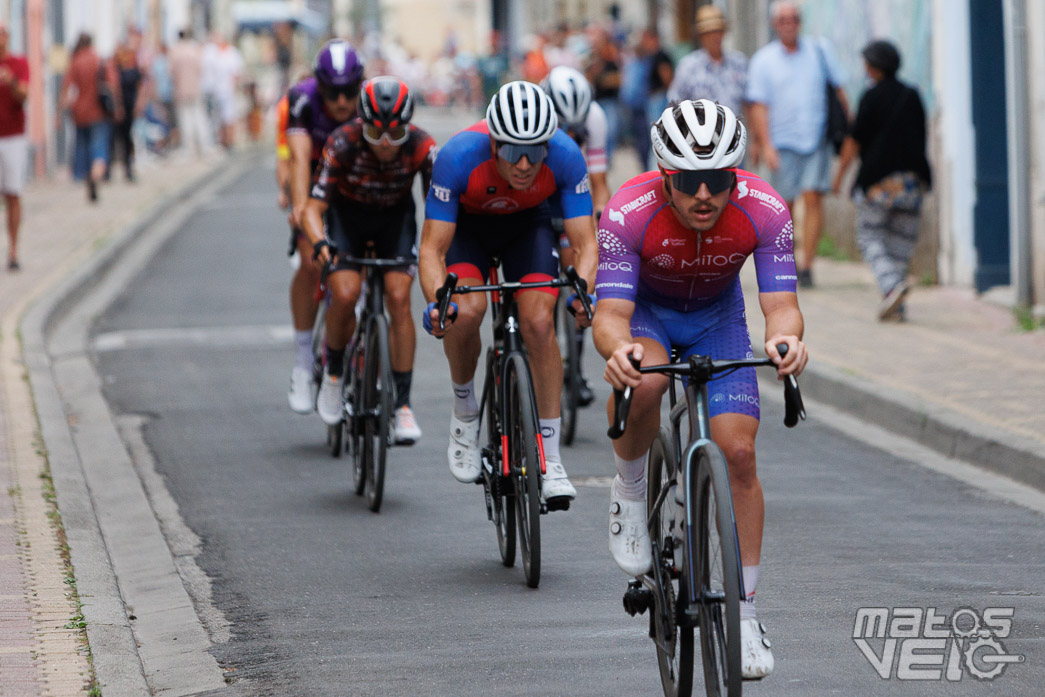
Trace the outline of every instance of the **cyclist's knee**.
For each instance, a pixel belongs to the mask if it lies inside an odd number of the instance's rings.
[[[399,318],[405,316],[410,317],[410,286],[403,288],[387,288],[385,293],[386,305],[390,315],[394,318]]]
[[[463,299],[460,301],[455,300],[458,304],[458,316],[454,323],[457,327],[471,331],[478,330],[485,313],[485,303],[481,302],[473,302],[474,298]]]
[[[757,481],[756,463],[754,442],[746,438],[736,438],[720,444],[726,457],[731,479],[735,485],[746,487],[755,485]]]
[[[346,282],[342,283],[331,283],[329,288],[332,308],[342,310],[354,310],[356,304],[360,295],[360,285],[357,283]]]
[[[642,384],[635,390],[632,403],[632,412],[637,414],[642,413],[649,413],[649,410],[654,410],[659,414],[661,401],[668,386],[668,377],[655,373],[649,373],[642,376]]]

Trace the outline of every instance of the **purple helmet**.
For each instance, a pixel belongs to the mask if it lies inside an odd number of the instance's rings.
[[[361,82],[364,68],[361,60],[356,52],[348,42],[340,39],[335,39],[327,42],[316,55],[314,66],[314,74],[320,86],[330,88],[343,88],[348,86],[357,85]]]

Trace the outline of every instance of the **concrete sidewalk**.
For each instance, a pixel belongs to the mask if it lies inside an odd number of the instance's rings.
[[[108,240],[140,219],[151,207],[220,168],[224,158],[216,155],[215,159],[152,161],[140,165],[138,184],[125,184],[117,172],[114,183],[101,187],[99,204],[88,204],[84,185],[69,181],[64,173],[51,180],[32,182],[22,198],[23,216],[19,248],[20,272],[0,271],[0,693],[6,697],[85,694],[93,687],[83,617],[77,603],[66,538],[56,507],[46,444],[42,443],[33,398],[27,380],[19,324],[26,311],[105,246]],[[6,259],[6,233],[3,246]]]
[[[946,287],[914,287],[908,296],[906,323],[879,323],[875,317],[880,299],[872,276],[865,264],[821,259],[815,263],[816,289],[799,291],[799,303],[806,320],[806,340],[812,358],[801,382],[804,393],[943,453],[1045,491],[1045,330],[1021,331],[1012,310],[985,302],[969,290]],[[748,313],[753,338],[761,338],[764,330],[760,312],[749,303]],[[745,278],[745,284],[754,289],[753,278]]]

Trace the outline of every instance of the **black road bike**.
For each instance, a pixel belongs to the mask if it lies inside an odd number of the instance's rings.
[[[498,260],[494,259],[488,280],[490,284],[457,287],[457,275],[450,273],[437,293],[440,328],[444,328],[451,295],[479,292],[491,292],[493,342],[486,352],[485,377],[481,399],[481,424],[485,421],[486,442],[481,449],[482,467],[478,483],[483,485],[488,518],[495,524],[502,563],[509,568],[515,564],[517,529],[526,582],[531,589],[539,586],[541,565],[540,515],[556,509],[568,510],[570,500],[545,502],[541,500],[541,476],[546,470],[532,378],[521,332],[515,295],[526,289],[572,287],[581,299],[588,318],[592,316],[585,283],[572,267],[567,267],[560,278],[542,282],[497,282]]]
[[[556,334],[563,362],[563,387],[561,399],[561,442],[565,445],[572,445],[575,436],[578,410],[591,403],[582,401],[581,392],[583,377],[581,369],[582,356],[582,343],[578,337],[574,319],[574,311],[567,302],[570,293],[561,292],[556,305]]]
[[[649,635],[655,645],[665,697],[690,697],[693,688],[694,628],[698,628],[707,697],[740,697],[742,688],[739,604],[745,596],[737,532],[726,460],[720,447],[711,440],[707,383],[715,376],[745,367],[776,366],[770,359],[714,360],[698,354],[681,363],[673,350],[671,364],[637,367],[641,373],[660,373],[670,376],[670,426],[662,426],[652,444],[647,464],[647,511],[653,558],[651,571],[630,583],[624,598],[624,609],[633,616],[650,610]],[[798,386],[793,375],[784,380],[785,426],[792,427],[806,417]],[[615,418],[608,435],[617,439],[623,434],[632,390],[615,391]],[[688,416],[689,441],[682,450],[681,421]],[[676,380],[686,380],[684,402],[677,399]],[[782,357],[787,352],[786,343],[776,346]]]
[[[393,409],[394,382],[392,376],[388,319],[384,309],[384,273],[390,269],[403,268],[413,263],[411,259],[378,259],[372,247],[367,249],[366,257],[359,258],[337,255],[338,264],[360,265],[365,271],[365,282],[362,289],[355,332],[345,350],[346,379],[341,381],[344,418],[338,425],[328,426],[327,442],[334,458],[346,452],[351,459],[355,494],[365,495],[370,511],[378,512],[382,504],[387,451],[392,444],[391,424]],[[315,355],[321,356],[323,343],[322,335],[313,345]],[[323,282],[332,268],[323,271]],[[321,303],[321,313],[325,312],[325,303]]]

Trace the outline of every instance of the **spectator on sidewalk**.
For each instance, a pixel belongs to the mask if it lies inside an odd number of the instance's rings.
[[[217,38],[217,51],[214,58],[214,94],[216,111],[219,121],[219,141],[226,150],[231,150],[235,142],[235,126],[239,117],[239,106],[237,102],[238,90],[243,77],[244,61],[238,49],[223,36]]]
[[[772,23],[778,38],[756,52],[750,61],[746,95],[753,142],[749,150],[753,166],[763,162],[770,171],[770,183],[792,208],[800,196],[805,207],[801,231],[802,256],[796,259],[800,287],[811,287],[813,283],[811,268],[817,250],[822,222],[822,196],[830,187],[831,144],[826,139],[827,111],[826,85],[830,84],[835,90],[848,119],[848,105],[843,89],[844,75],[827,41],[800,37],[800,15],[796,4],[788,0],[775,0],[771,6]]]
[[[202,47],[192,37],[188,30],[179,30],[179,40],[170,48],[170,67],[177,124],[179,145],[185,150],[192,149],[199,158],[211,148],[210,127],[208,123],[202,88],[203,65],[202,60]]]
[[[60,103],[70,110],[72,119],[76,128],[72,166],[74,178],[86,181],[89,201],[96,202],[98,198],[97,188],[104,175],[108,165],[111,119],[122,115],[122,107],[119,95],[119,83],[112,65],[103,62],[93,48],[91,35],[82,32],[78,38],[62,86]]]
[[[696,30],[701,47],[683,57],[679,62],[667,94],[669,101],[709,99],[728,107],[737,115],[743,114],[744,94],[746,89],[748,60],[744,54],[735,50],[724,50],[723,43],[727,25],[722,10],[713,5],[702,5],[697,12]]]
[[[902,60],[897,49],[889,41],[879,40],[868,44],[862,51],[866,71],[874,84],[861,97],[853,127],[843,146],[833,188],[838,193],[847,170],[854,159],[861,159],[853,190],[857,211],[856,239],[864,259],[870,266],[883,297],[878,315],[880,321],[902,321],[904,317],[904,299],[910,287],[907,277],[910,260],[917,242],[921,206],[924,194],[931,184],[931,173],[926,154],[926,119],[922,101],[917,90],[895,78]]]
[[[655,30],[647,29],[641,32],[635,55],[625,66],[620,96],[622,104],[627,110],[629,118],[628,127],[641,167],[649,170],[651,153],[650,132],[651,124],[659,118],[667,104],[667,87],[672,82],[674,66],[670,56],[661,48],[659,36]]]
[[[585,72],[586,77],[593,88],[595,100],[606,113],[608,125],[608,132],[606,153],[608,163],[612,163],[612,153],[618,141],[620,130],[620,112],[618,98],[622,81],[620,52],[607,29],[599,27],[593,30],[591,60]]]
[[[20,198],[27,172],[28,145],[25,134],[25,115],[23,106],[27,96],[29,72],[26,57],[11,54],[8,49],[9,33],[7,26],[0,21],[0,189],[5,203],[8,241],[8,270],[15,271],[19,269],[17,242],[21,216],[21,203]]]
[[[165,153],[177,145],[178,130],[174,100],[173,82],[171,74],[170,51],[167,43],[161,43],[157,52],[151,62],[151,73],[153,88],[153,105],[159,107],[159,111],[166,129],[166,135],[161,145],[161,152]]]
[[[132,130],[136,119],[143,115],[147,100],[147,81],[148,73],[139,56],[142,37],[139,29],[133,26],[128,28],[125,41],[116,48],[112,61],[118,79],[122,110],[115,116],[110,146],[109,167],[119,154],[125,171],[126,181],[135,182],[134,167],[135,149]],[[105,177],[109,179],[111,172],[107,171]]]

